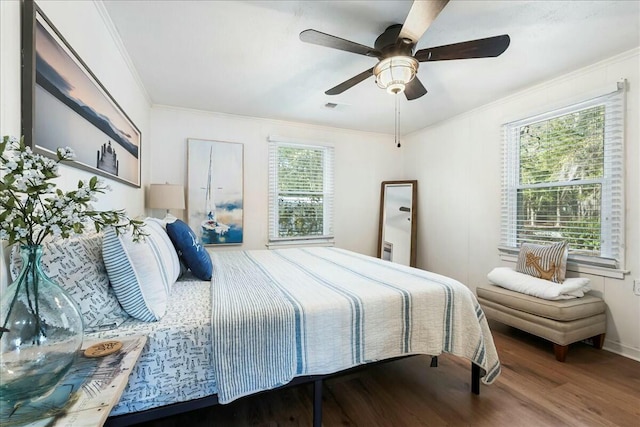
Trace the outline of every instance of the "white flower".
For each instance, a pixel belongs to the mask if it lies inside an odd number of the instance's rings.
[[[15,186],[18,191],[25,192],[28,190],[27,182],[25,180],[21,179],[16,181]]]
[[[62,230],[58,224],[52,224],[50,227],[50,229],[52,233],[55,237],[59,237],[62,233]]]
[[[31,170],[24,170],[23,173],[23,177],[26,181],[30,181],[31,185],[33,186],[37,186],[43,184],[43,181],[45,177],[43,173],[39,170],[33,169],[29,169]]]
[[[58,154],[63,158],[69,159],[75,157],[75,153],[73,149],[67,146],[67,147],[62,148],[62,147],[57,149]]]
[[[5,164],[7,170],[10,172],[14,171],[18,166],[18,165],[19,164],[12,159]]]

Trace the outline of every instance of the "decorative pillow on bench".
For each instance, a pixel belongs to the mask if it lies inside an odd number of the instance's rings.
[[[539,245],[528,243],[524,243],[521,245],[516,266],[516,271],[521,273],[562,284],[565,278],[568,249],[567,242],[559,242],[551,245]]]
[[[90,233],[72,237],[67,239],[56,239],[43,243],[43,254],[41,264],[46,275],[62,287],[78,305],[83,318],[85,332],[91,332],[108,329],[116,328],[129,317],[120,305],[113,290],[110,286],[102,255],[102,234]],[[14,246],[11,259],[10,268],[13,279],[19,274],[22,262],[19,252],[18,244]]]

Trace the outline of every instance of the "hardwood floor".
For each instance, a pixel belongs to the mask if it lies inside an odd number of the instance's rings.
[[[597,350],[584,343],[572,344],[565,363],[556,362],[551,343],[509,327],[490,322],[502,365],[502,373],[493,385],[482,385],[479,397],[470,393],[470,366],[468,361],[447,355],[440,356],[438,368],[429,368],[430,357],[418,356],[373,366],[342,376],[326,380],[323,395],[323,425],[328,426],[543,426],[640,426],[640,363],[603,350]],[[220,405],[155,421],[144,425],[161,427],[240,426],[310,426],[312,418],[312,385],[303,385],[240,399],[228,405]]]

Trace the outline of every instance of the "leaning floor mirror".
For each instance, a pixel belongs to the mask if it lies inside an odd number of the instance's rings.
[[[417,180],[409,180],[405,181],[384,181],[381,186],[380,217],[378,245],[378,257],[393,262],[414,267],[416,263],[416,217],[417,195]]]

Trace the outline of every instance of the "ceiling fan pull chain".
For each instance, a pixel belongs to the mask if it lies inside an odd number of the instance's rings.
[[[401,146],[400,139],[400,122],[399,101],[399,93],[401,92],[396,92],[395,95],[395,127],[394,131],[395,135],[395,141],[398,148],[402,147]]]

